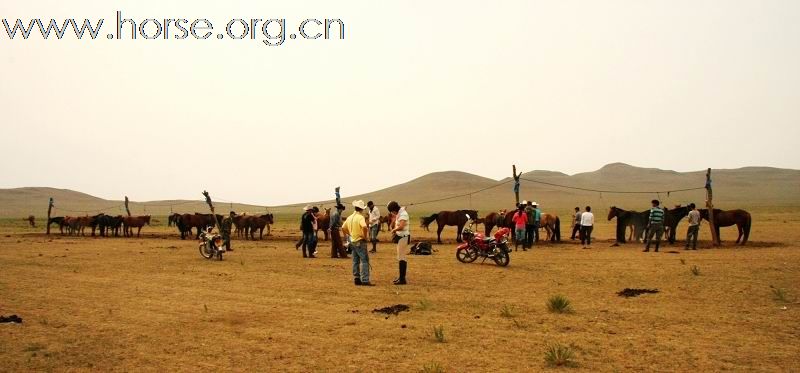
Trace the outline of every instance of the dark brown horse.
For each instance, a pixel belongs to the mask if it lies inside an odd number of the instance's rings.
[[[489,214],[483,218],[483,222],[485,230],[486,237],[490,237],[492,230],[496,227],[501,228],[506,227],[505,221],[506,221],[507,210],[502,210],[498,212],[493,212]]]
[[[478,219],[478,212],[474,210],[458,210],[456,211],[442,211],[429,217],[423,218],[421,226],[427,230],[430,224],[435,221],[437,222],[437,242],[441,244],[441,233],[446,226],[457,226],[457,242],[461,243],[462,241],[461,235],[464,227],[469,219]]]
[[[28,221],[29,225],[33,228],[37,227],[36,226],[35,221],[35,216],[33,215],[29,215],[26,219],[22,219]]]
[[[674,209],[665,209],[665,218],[664,223],[666,232],[666,236],[670,244],[674,244],[676,240],[676,232],[678,224],[684,217],[688,216],[689,208],[686,206],[677,205]]]
[[[138,228],[137,237],[140,237],[141,230],[144,225],[150,225],[151,218],[148,214],[144,216],[137,216],[123,217],[123,232],[125,237],[133,237],[133,228]]]
[[[648,223],[649,215],[649,211],[637,212],[624,210],[613,205],[609,210],[608,219],[609,221],[617,217],[616,236],[616,243],[626,243],[626,231],[629,226],[632,229],[628,240],[632,240],[635,235],[637,241],[641,242]]]
[[[751,225],[751,216],[749,212],[740,209],[732,210],[728,210],[714,209],[714,229],[716,230],[717,236],[721,242],[720,227],[737,226],[739,235],[736,241],[737,244],[745,245],[749,237]],[[708,209],[700,209],[701,218],[707,220],[709,219]]]
[[[181,238],[184,239],[186,235],[191,235],[191,229],[193,228],[197,229],[196,239],[199,239],[200,233],[210,226],[216,226],[216,221],[213,214],[200,214],[196,213],[194,214],[185,214],[181,216],[181,221],[182,225],[178,225],[181,230]],[[216,215],[217,219],[221,222],[223,215]]]
[[[255,231],[259,229],[259,240],[263,239],[263,232],[265,228],[269,229],[267,235],[270,236],[270,227],[274,222],[274,218],[273,214],[265,214],[260,216],[252,216],[247,219],[247,225],[246,229],[249,231],[250,239],[255,240]]]
[[[48,219],[48,226],[50,226],[53,224],[58,224],[60,231],[61,234],[64,235],[65,221],[64,223],[65,218],[63,217],[52,217]]]

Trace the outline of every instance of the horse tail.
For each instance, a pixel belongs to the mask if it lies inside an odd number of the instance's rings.
[[[559,242],[561,241],[560,230],[560,219],[557,215],[555,221],[554,233],[554,237],[555,241]]]
[[[743,243],[748,241],[751,227],[751,216],[748,212],[743,228],[744,234]]]
[[[436,213],[428,217],[423,218],[422,222],[422,226],[427,229],[432,222],[437,220],[440,214]]]

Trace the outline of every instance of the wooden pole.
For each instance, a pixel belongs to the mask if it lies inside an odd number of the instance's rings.
[[[711,168],[707,168],[706,183],[705,187],[707,191],[706,206],[709,212],[708,215],[708,219],[711,232],[713,246],[719,246],[720,243],[715,226],[714,216],[713,195],[711,176]]]
[[[520,172],[518,175],[517,170],[515,165],[512,165],[512,175],[515,181],[514,190],[515,195],[516,203],[515,207],[519,205],[520,201],[519,193],[520,191],[520,178],[522,173]]]
[[[214,218],[217,227],[219,232],[221,233],[222,231],[221,223],[217,217],[215,211],[212,201],[208,192],[207,191],[203,191],[203,195],[205,196],[206,202],[208,205]]]
[[[50,233],[50,222],[52,209],[54,206],[54,201],[52,197],[49,198],[49,203],[47,217],[47,223],[46,234],[49,235]]]
[[[129,199],[126,195],[125,197],[125,207],[128,217],[131,217],[131,213],[129,209]]]

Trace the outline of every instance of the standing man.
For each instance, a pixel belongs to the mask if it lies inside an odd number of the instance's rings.
[[[653,237],[655,236],[656,240],[655,245],[655,252],[659,251],[660,242],[664,231],[664,219],[665,211],[659,206],[660,202],[655,199],[651,201],[652,207],[650,210],[648,224],[648,234],[646,248],[642,252],[649,252]]]
[[[586,206],[585,211],[581,215],[581,229],[580,234],[581,240],[581,244],[584,245],[583,249],[591,248],[591,234],[593,229],[594,217],[590,206]]]
[[[355,212],[347,218],[343,226],[343,232],[348,238],[352,252],[353,264],[352,268],[354,279],[354,284],[358,286],[375,286],[368,281],[370,276],[369,257],[367,251],[368,225],[363,214],[367,207],[361,199],[353,202]]]
[[[392,282],[396,285],[403,285],[407,284],[406,278],[407,268],[407,263],[406,256],[410,240],[410,217],[405,208],[400,206],[398,202],[392,201],[387,205],[387,209],[390,213],[390,217],[394,217],[394,226],[391,232],[393,235],[393,241],[397,241],[397,257],[399,264],[399,277]]]
[[[695,203],[690,203],[689,206],[690,211],[688,215],[688,221],[689,225],[687,233],[686,243],[685,250],[689,250],[690,241],[692,245],[692,250],[697,250],[696,248],[701,220],[700,212],[696,208]]]
[[[581,225],[581,216],[582,214],[579,207],[575,207],[575,212],[573,218],[573,227],[571,236],[570,240],[575,240],[575,237],[576,233],[579,233]]]
[[[340,231],[342,227],[341,214],[345,210],[345,206],[340,203],[335,206],[335,211],[331,215],[330,220],[331,250],[331,258],[340,258],[347,259],[347,254],[343,244]]]
[[[373,201],[368,201],[367,206],[369,209],[369,237],[372,244],[372,248],[370,253],[376,253],[377,251],[378,235],[380,230],[381,224],[380,217],[381,219],[380,210],[374,205]]]
[[[542,214],[540,209],[538,207],[538,203],[536,202],[532,202],[532,206],[534,209],[534,242],[538,242],[540,237],[539,236],[539,232],[541,217]]]
[[[532,248],[534,244],[535,233],[536,229],[535,222],[535,209],[530,201],[523,201],[524,210],[527,216],[526,231],[526,241],[523,249]]]
[[[231,232],[233,223],[233,219],[236,215],[234,211],[230,211],[229,216],[224,218],[221,223],[221,232],[223,240],[223,245],[227,251],[233,251],[231,247]]]
[[[314,251],[313,242],[315,238],[315,217],[313,211],[313,207],[309,205],[304,208],[304,213],[301,219],[301,225],[302,239],[298,244],[302,245],[303,258],[315,258]]]
[[[521,243],[523,246],[523,251],[528,251],[525,247],[526,244],[525,239],[526,235],[527,215],[522,204],[520,204],[517,210],[512,217],[512,221],[515,225],[515,251],[517,251]]]

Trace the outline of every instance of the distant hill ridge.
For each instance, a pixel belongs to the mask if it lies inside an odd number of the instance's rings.
[[[735,169],[713,169],[716,205],[723,208],[727,206],[744,207],[800,207],[800,170],[765,167],[746,167]],[[705,182],[705,170],[688,172],[636,167],[623,163],[611,163],[595,171],[568,175],[557,171],[537,170],[522,174],[524,179],[583,188],[621,191],[662,190],[702,187]],[[633,209],[645,209],[650,198],[661,198],[666,205],[692,202],[703,204],[704,191],[657,195],[596,193],[562,188],[523,181],[521,187],[521,198],[536,200],[547,211],[568,214],[573,206],[591,205],[606,209],[612,205]],[[47,199],[52,196],[56,201],[56,213],[78,215],[106,209],[108,213],[124,213],[121,200],[107,200],[76,191],[43,187],[0,189],[0,217],[23,217],[29,215],[46,216]],[[459,171],[444,171],[427,174],[404,183],[357,196],[346,197],[345,200],[368,199],[381,203],[397,200],[404,204],[434,200],[467,193],[494,186],[511,178],[497,180]],[[422,205],[414,205],[412,209],[418,213],[461,208],[472,208],[484,212],[513,207],[512,183],[508,183],[471,196]],[[202,201],[169,200],[165,201],[131,202],[131,210],[135,214],[167,215],[172,205],[174,212],[204,212],[208,209]],[[225,209],[232,208],[237,211],[266,212],[264,207],[242,204],[225,204]],[[285,208],[270,208],[271,213],[297,212],[297,207]],[[331,201],[317,202],[331,205]]]

